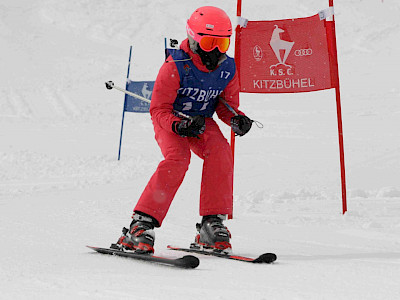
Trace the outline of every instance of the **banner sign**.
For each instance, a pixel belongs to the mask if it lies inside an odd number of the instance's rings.
[[[154,81],[130,81],[129,79],[126,86],[126,90],[136,94],[145,98],[151,100],[151,97],[154,85]],[[142,113],[148,113],[150,108],[150,104],[146,102],[131,96],[125,94],[125,98],[124,111]]]
[[[248,21],[247,26],[240,29],[239,36],[240,78],[241,92],[254,93],[291,93],[316,91],[335,87],[335,76],[332,76],[331,68],[332,60],[329,55],[326,20],[321,20],[318,14],[311,17],[304,18],[270,21]]]

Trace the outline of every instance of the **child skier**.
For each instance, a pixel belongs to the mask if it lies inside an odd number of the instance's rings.
[[[230,19],[224,11],[216,7],[206,6],[197,9],[188,20],[186,28],[188,36],[182,43],[179,50],[173,51],[162,66],[155,82],[150,108],[156,140],[165,159],[161,161],[142,194],[134,210],[133,219],[129,229],[124,231],[115,247],[123,248],[141,253],[153,253],[155,236],[153,229],[161,226],[173,199],[184,178],[190,162],[191,151],[204,160],[200,198],[200,214],[203,220],[197,226],[198,233],[194,244],[220,252],[230,252],[231,248],[229,230],[221,223],[232,212],[233,200],[233,160],[230,147],[213,118],[214,111],[224,123],[230,125],[235,134],[242,136],[250,130],[252,121],[239,110],[239,81],[234,59],[225,54],[229,47],[232,30]],[[239,115],[235,115],[220,101],[221,96]],[[175,112],[181,112],[191,117],[190,119],[179,117]]]

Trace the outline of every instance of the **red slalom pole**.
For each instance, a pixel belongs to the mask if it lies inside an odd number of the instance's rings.
[[[235,42],[235,54],[234,54],[236,66],[236,72],[238,72],[239,76],[239,85],[240,83],[240,52],[239,45],[240,45],[239,41],[240,29],[241,29],[239,23],[236,27]],[[231,131],[231,144],[230,142],[231,147],[233,163],[234,165],[235,155],[235,135],[232,129]],[[242,0],[237,0],[237,17],[241,17]],[[228,214],[228,219],[232,219],[233,217],[233,213],[229,215]]]
[[[333,73],[335,85],[336,99],[337,112],[338,130],[339,146],[340,156],[341,178],[342,200],[342,211],[344,215],[347,210],[347,195],[346,190],[345,167],[344,149],[343,132],[342,120],[341,103],[340,93],[339,74],[338,68],[337,47],[336,41],[335,22],[335,18],[333,14],[331,30],[331,40],[329,44],[332,45],[331,53],[333,54],[333,67],[334,71]],[[334,5],[333,0],[329,0],[329,6],[333,8]]]
[[[239,37],[241,29],[239,23],[236,27],[235,42],[235,52],[234,57],[235,55],[236,71],[238,72],[239,76],[239,85],[240,83],[240,48]],[[231,144],[232,156],[234,160],[235,152],[235,135],[233,131],[231,129]],[[237,18],[241,17],[242,1],[243,0],[237,0]]]

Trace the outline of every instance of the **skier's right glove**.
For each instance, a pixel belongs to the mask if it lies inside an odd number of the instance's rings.
[[[205,120],[204,116],[195,116],[190,119],[183,119],[180,121],[174,121],[172,125],[172,130],[177,134],[183,137],[199,137],[197,136],[203,133],[204,133],[205,127]]]

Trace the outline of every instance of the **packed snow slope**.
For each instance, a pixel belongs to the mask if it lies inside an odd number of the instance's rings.
[[[154,80],[163,61],[164,36],[174,37],[181,41],[185,38],[185,21],[195,8],[205,5],[219,5],[236,21],[236,1],[134,0],[109,1],[1,0],[0,8],[0,299],[202,299],[206,298],[223,299],[400,299],[400,255],[400,83],[398,72],[400,37],[400,4],[398,0],[338,0],[335,6],[341,87],[348,196],[348,213],[341,215],[339,163],[335,99],[333,90],[302,94],[241,94],[241,107],[250,117],[263,123],[264,129],[255,128],[247,135],[236,140],[234,219],[225,223],[232,232],[233,250],[239,254],[253,256],[266,252],[277,252],[278,260],[274,265],[253,265],[203,256],[198,270],[183,270],[92,253],[84,245],[107,246],[118,238],[121,228],[128,225],[133,207],[162,156],[154,139],[149,114],[126,114],[121,161],[117,157],[123,100],[122,92],[105,90],[104,82],[111,79],[119,86],[125,85],[129,46],[133,44],[133,60],[130,77],[134,80]],[[156,254],[174,256],[181,255],[165,249],[168,244],[189,245],[195,234],[195,223],[199,221],[198,202],[202,161],[193,155],[191,166],[162,227],[156,231]],[[269,20],[310,16],[327,7],[328,0],[282,1],[244,0],[243,16],[252,20]],[[229,127],[221,125],[228,137]],[[228,54],[234,54],[233,44]]]

